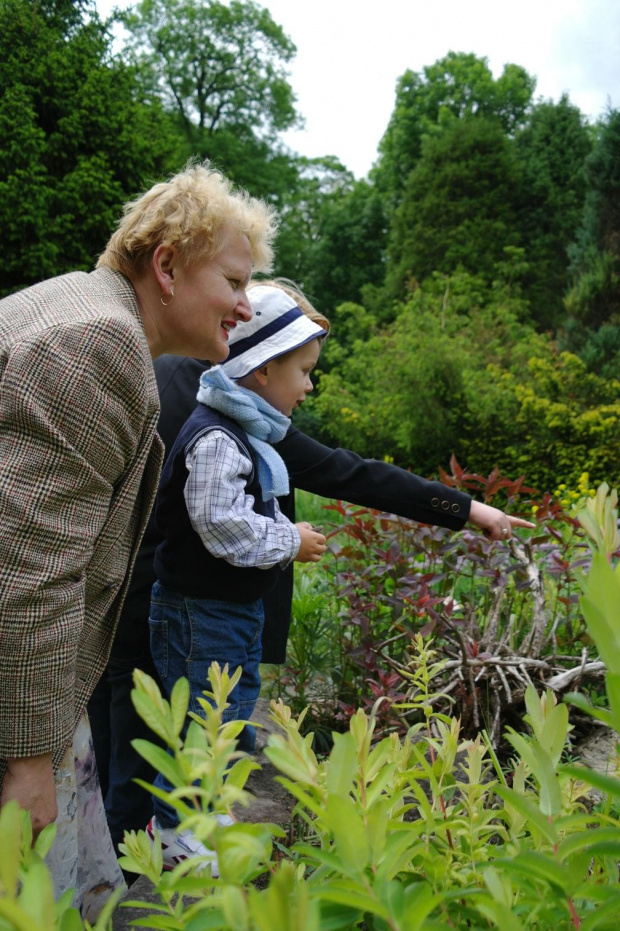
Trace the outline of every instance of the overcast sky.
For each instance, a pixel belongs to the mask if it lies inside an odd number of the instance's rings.
[[[290,78],[306,128],[285,134],[284,140],[291,148],[306,156],[335,155],[358,177],[366,175],[376,157],[378,144],[393,110],[396,80],[408,67],[416,72],[452,51],[472,52],[487,59],[496,78],[507,62],[521,65],[538,80],[535,95],[557,100],[564,91],[591,121],[601,116],[609,102],[620,107],[620,0],[266,0],[263,4],[296,44],[298,53],[290,68]],[[113,5],[113,0],[96,0],[99,11],[104,16]],[[122,0],[119,6],[131,5]]]

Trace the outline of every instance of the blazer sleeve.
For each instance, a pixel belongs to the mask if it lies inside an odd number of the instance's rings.
[[[285,461],[292,482],[296,487],[326,497],[342,499],[352,503],[405,517],[416,521],[453,529],[462,529],[469,516],[471,498],[468,494],[452,489],[440,482],[427,480],[394,465],[379,460],[365,459],[352,451],[340,448],[333,449],[314,440],[292,426],[285,437],[275,448]]]
[[[112,317],[52,327],[13,347],[2,372],[0,383],[0,650],[0,757],[21,757],[62,749],[73,738],[77,650],[84,622],[87,572],[97,538],[108,516],[115,488],[121,483],[143,437],[147,414],[146,343],[136,321]]]

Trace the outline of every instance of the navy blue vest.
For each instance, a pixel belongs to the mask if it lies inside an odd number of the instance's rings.
[[[256,456],[246,434],[239,425],[224,415],[202,404],[198,404],[178,435],[163,470],[156,503],[156,524],[162,540],[155,553],[154,568],[158,579],[167,586],[190,597],[217,599],[240,603],[249,602],[262,597],[275,582],[281,570],[278,566],[268,569],[234,567],[225,560],[211,555],[191,525],[183,494],[188,475],[185,460],[187,454],[200,438],[214,429],[223,430],[234,439],[242,453],[252,461],[253,468],[246,485],[246,493],[254,497],[254,512],[269,517],[274,518],[274,501],[264,502],[259,482]]]

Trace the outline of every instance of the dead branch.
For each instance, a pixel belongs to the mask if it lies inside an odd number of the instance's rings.
[[[545,603],[544,585],[540,570],[533,558],[532,549],[529,544],[520,542],[517,538],[512,537],[509,543],[512,554],[522,567],[528,579],[533,599],[533,624],[529,635],[523,642],[521,646],[521,652],[531,657],[539,657],[541,652],[547,626],[547,613]]]

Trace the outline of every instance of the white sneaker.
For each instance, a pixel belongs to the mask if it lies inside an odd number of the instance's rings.
[[[163,861],[163,869],[169,871],[181,862],[198,857],[206,857],[211,865],[211,872],[214,879],[219,877],[218,859],[215,851],[208,849],[189,829],[178,833],[175,828],[161,828],[153,815],[147,826],[146,834],[153,843],[156,831],[159,835],[162,849]],[[228,826],[234,822],[225,814],[218,817],[218,822],[223,826]],[[230,819],[225,821],[219,819]],[[201,868],[205,868],[206,863]]]

